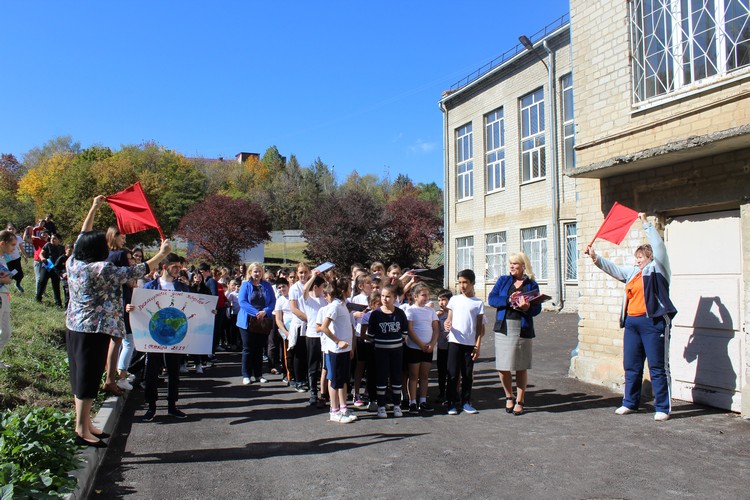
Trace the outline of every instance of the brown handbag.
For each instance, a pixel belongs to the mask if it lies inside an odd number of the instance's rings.
[[[248,325],[247,330],[252,333],[266,335],[270,333],[273,327],[273,320],[269,317],[265,317],[259,320],[256,316],[248,316]]]

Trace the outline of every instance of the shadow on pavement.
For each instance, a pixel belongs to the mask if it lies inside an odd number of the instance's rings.
[[[317,439],[318,440],[253,442],[242,447],[184,450],[173,452],[134,455],[126,452],[122,460],[134,459],[137,464],[191,463],[200,462],[223,462],[239,460],[256,459],[285,456],[315,455],[332,453],[411,438],[424,435],[424,433],[372,433],[355,436]]]

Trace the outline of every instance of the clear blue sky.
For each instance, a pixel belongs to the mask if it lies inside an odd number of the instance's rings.
[[[9,1],[0,3],[0,57],[4,70],[0,94],[0,151],[22,157],[25,152],[59,135],[70,135],[85,147],[97,144],[114,148],[150,140],[189,156],[230,157],[241,151],[262,153],[274,144],[285,157],[294,153],[304,167],[318,157],[334,168],[340,183],[353,170],[377,175],[406,173],[416,182],[435,182],[442,186],[442,117],[437,104],[443,90],[514,45],[520,34],[532,34],[568,11],[567,0],[495,1],[260,2],[250,1],[42,1]]]

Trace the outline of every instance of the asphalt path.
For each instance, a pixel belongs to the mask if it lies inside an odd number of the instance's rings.
[[[498,375],[495,371],[492,332],[487,335],[475,373],[473,400],[479,414],[451,416],[439,411],[430,416],[379,419],[373,414],[358,409],[360,420],[346,425],[329,422],[327,411],[308,407],[306,395],[293,392],[274,375],[264,386],[241,386],[240,355],[221,352],[218,364],[203,375],[191,374],[182,378],[180,408],[190,415],[187,420],[176,420],[166,415],[166,386],[160,389],[159,411],[153,423],[141,422],[144,407],[142,390],[131,393],[89,498],[349,498],[353,497],[388,498],[750,498],[750,424],[733,413],[676,401],[670,422],[654,422],[653,409],[647,402],[639,413],[620,417],[613,414],[622,397],[601,387],[568,378],[569,354],[577,342],[577,314],[542,313],[536,321],[537,337],[534,341],[534,367],[530,372],[526,414],[516,417],[505,412]]]

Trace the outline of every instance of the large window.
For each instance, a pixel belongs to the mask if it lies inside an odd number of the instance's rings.
[[[485,116],[485,138],[487,178],[487,193],[505,188],[505,149],[504,120],[503,109],[501,108],[490,113]]]
[[[633,90],[633,101],[637,103],[672,92],[701,80],[722,76],[735,70],[750,65],[750,0],[632,0],[630,13]]]
[[[522,181],[526,182],[544,178],[546,176],[544,98],[543,87],[526,96],[521,98],[521,143],[522,165]]]
[[[457,196],[458,200],[469,198],[473,196],[474,187],[473,168],[473,142],[472,125],[469,123],[464,126],[456,130],[456,146]]]
[[[486,277],[488,281],[495,281],[501,276],[506,273],[506,261],[507,257],[506,240],[506,232],[498,232],[486,235],[486,247],[485,251],[486,261]]]
[[[573,100],[573,81],[572,74],[569,73],[561,78],[562,107],[563,150],[564,169],[571,169],[575,167],[575,154],[574,150],[575,142],[575,130]]]
[[[458,238],[456,240],[456,268],[457,272],[466,269],[474,269],[474,239],[472,235],[468,237]]]
[[[577,281],[577,263],[579,256],[577,242],[577,228],[575,223],[564,224],[565,236],[566,260],[566,266],[565,279],[569,281]]]
[[[546,226],[538,226],[521,230],[522,248],[531,261],[532,269],[538,280],[547,280],[547,230]]]

